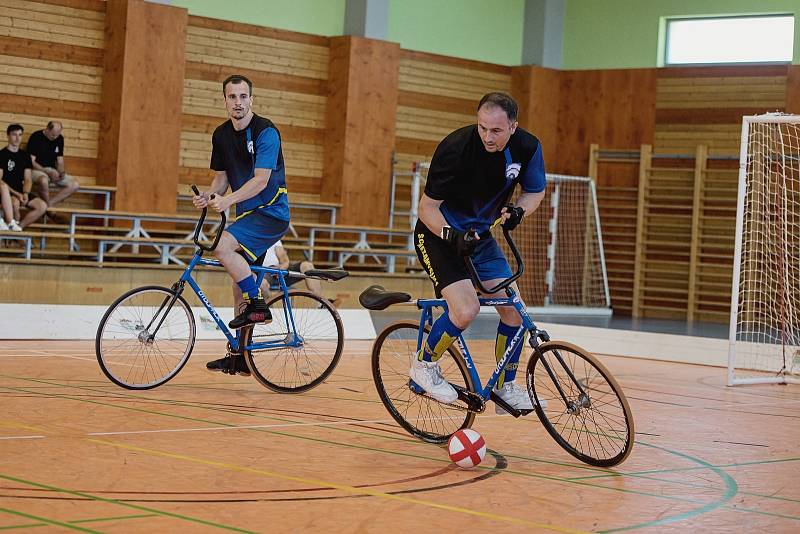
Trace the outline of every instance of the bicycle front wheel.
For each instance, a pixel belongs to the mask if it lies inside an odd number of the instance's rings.
[[[441,403],[424,394],[414,392],[409,385],[409,373],[413,359],[416,358],[419,324],[412,322],[398,322],[388,326],[380,333],[373,346],[372,355],[372,367],[373,377],[380,399],[394,419],[407,431],[422,440],[434,443],[443,443],[457,430],[470,427],[474,420],[476,414],[468,410],[466,404],[460,399],[451,404]],[[475,390],[462,356],[451,346],[439,361],[442,373],[446,381],[470,391]]]
[[[625,460],[631,452],[634,441],[634,422],[630,407],[620,386],[605,367],[593,355],[570,343],[553,341],[541,344],[528,363],[527,372],[528,387],[537,402],[546,401],[546,406],[544,410],[537,406],[537,415],[549,433],[561,447],[578,459],[591,465],[602,467],[614,466]]]
[[[330,375],[340,360],[344,343],[342,322],[337,310],[326,300],[306,291],[291,291],[285,299],[283,293],[274,297],[268,302],[273,318],[272,322],[267,324],[260,323],[242,328],[242,346],[256,346],[244,351],[247,363],[254,377],[263,385],[272,390],[283,393],[300,393],[316,387]]]
[[[126,292],[108,308],[99,325],[96,336],[96,355],[102,371],[114,383],[127,389],[150,389],[163,384],[175,376],[185,365],[193,349],[195,338],[195,322],[191,309],[185,300],[171,289],[158,286],[146,286]]]

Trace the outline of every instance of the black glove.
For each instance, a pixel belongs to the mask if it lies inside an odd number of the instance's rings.
[[[470,256],[474,251],[477,245],[478,240],[476,231],[472,229],[467,232],[463,232],[448,226],[444,226],[441,238],[454,247],[458,255],[463,256]]]
[[[506,208],[506,213],[510,214],[509,218],[504,221],[502,225],[505,230],[512,231],[519,225],[522,220],[524,216],[525,210],[520,207],[516,207],[509,205]]]

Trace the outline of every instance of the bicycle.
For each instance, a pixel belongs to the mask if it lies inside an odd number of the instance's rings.
[[[265,387],[280,393],[300,393],[319,385],[330,375],[338,363],[343,349],[343,326],[338,311],[326,300],[306,291],[288,290],[286,276],[336,281],[346,277],[350,273],[341,269],[317,269],[302,273],[255,265],[250,266],[259,287],[267,274],[273,276],[281,292],[267,301],[273,316],[272,322],[248,325],[232,334],[191,274],[197,266],[222,267],[218,261],[203,259],[203,253],[214,251],[227,221],[224,212],[215,238],[210,246],[202,245],[198,238],[208,210],[204,208],[195,228],[193,241],[197,249],[180,278],[169,288],[158,286],[145,286],[133,289],[120,296],[106,311],[98,327],[95,346],[97,359],[104,374],[114,383],[126,389],[143,390],[155,388],[171,380],[186,364],[194,347],[196,332],[194,314],[182,294],[187,284],[195,293],[228,341],[228,353],[242,352],[251,374]],[[234,358],[230,358],[231,368],[224,372],[234,374]],[[195,194],[199,194],[197,187],[191,186]]]
[[[594,466],[607,467],[617,465],[626,459],[632,450],[634,439],[634,422],[630,407],[621,388],[606,368],[590,353],[571,343],[551,340],[547,332],[536,326],[512,285],[524,272],[523,260],[508,231],[502,231],[517,264],[516,273],[489,290],[482,285],[469,256],[465,260],[469,273],[482,294],[491,295],[503,290],[506,298],[479,298],[480,304],[487,306],[513,306],[523,321],[485,386],[483,387],[464,338],[461,334],[447,351],[450,357],[439,360],[443,375],[457,391],[459,397],[451,404],[441,403],[428,395],[408,377],[412,359],[416,357],[433,322],[433,308],[448,308],[444,299],[412,299],[410,294],[388,291],[377,285],[370,286],[359,297],[361,304],[370,310],[382,310],[395,305],[415,306],[422,311],[419,322],[399,321],[388,325],[381,331],[373,345],[371,359],[373,379],[381,400],[396,422],[413,436],[431,443],[444,443],[456,430],[470,427],[477,415],[485,410],[487,401],[492,400],[516,418],[535,412],[544,427],[560,446],[577,459]],[[533,351],[526,368],[527,389],[535,410],[517,410],[506,403],[493,390],[509,357],[527,335]]]

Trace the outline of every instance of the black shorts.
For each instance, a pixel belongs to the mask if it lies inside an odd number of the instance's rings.
[[[435,294],[440,298],[442,289],[455,282],[471,279],[463,258],[459,256],[454,247],[430,231],[425,224],[418,220],[414,232],[414,244],[417,255],[423,267],[433,282]],[[507,278],[511,277],[511,271],[505,256],[490,232],[482,233],[475,250],[471,256],[478,275],[482,281]]]

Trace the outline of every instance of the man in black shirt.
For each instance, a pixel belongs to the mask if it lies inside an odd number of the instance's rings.
[[[260,265],[266,251],[286,233],[289,223],[289,211],[285,178],[285,169],[279,132],[270,120],[254,114],[252,110],[252,82],[244,76],[232,75],[223,82],[222,87],[229,119],[215,129],[212,138],[212,152],[210,166],[215,172],[215,176],[207,191],[193,197],[193,204],[199,208],[210,207],[219,213],[235,206],[235,221],[225,229],[214,252],[215,256],[232,277],[236,318],[229,322],[229,327],[237,329],[250,324],[271,321],[272,317],[250,268],[253,263]],[[208,363],[207,368],[212,371],[231,371],[244,375],[250,374],[241,352]],[[232,192],[226,195],[229,185]]]
[[[8,145],[0,151],[0,177],[7,187],[10,194],[14,219],[19,220],[21,207],[29,211],[18,225],[23,229],[40,218],[46,211],[47,205],[44,201],[31,193],[32,182],[31,177],[31,171],[32,165],[30,156],[24,151],[20,149],[23,131],[23,127],[18,124],[11,124],[7,128]]]
[[[51,208],[79,189],[79,183],[72,177],[66,174],[64,160],[64,139],[62,135],[62,124],[57,121],[50,121],[45,129],[32,133],[28,141],[27,150],[31,157],[33,165],[31,177],[36,186],[38,194]],[[61,189],[56,195],[50,198],[49,191],[51,183]]]
[[[410,371],[410,378],[431,397],[441,402],[450,403],[458,397],[455,389],[443,378],[437,361],[478,314],[480,307],[475,288],[464,263],[464,256],[471,256],[483,286],[492,287],[512,274],[505,256],[489,231],[498,222],[510,230],[536,210],[545,194],[546,183],[541,144],[537,138],[517,126],[517,103],[505,93],[489,93],[482,98],[477,108],[477,123],[452,132],[437,147],[430,166],[425,191],[419,203],[419,219],[416,224],[414,242],[419,259],[433,282],[436,295],[447,300],[447,309],[433,324],[430,333]],[[532,403],[525,387],[518,387],[514,381],[522,348],[521,344],[508,358],[496,386],[498,395],[515,409],[532,409]],[[500,317],[495,350],[497,360],[501,361],[521,324],[521,319],[513,307],[497,306]],[[506,207],[518,183],[523,188],[515,207]],[[498,414],[507,413],[499,406],[495,406]]]

